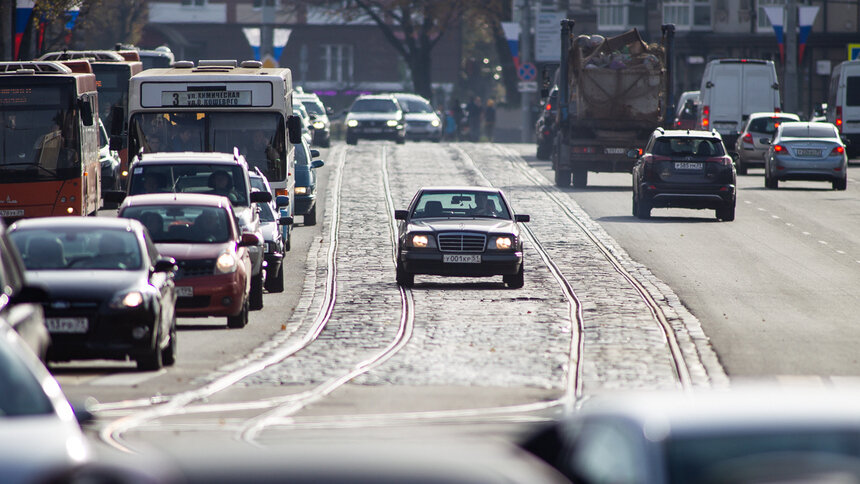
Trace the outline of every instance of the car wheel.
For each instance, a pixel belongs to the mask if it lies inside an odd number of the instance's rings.
[[[777,189],[778,187],[778,181],[776,178],[770,177],[766,172],[765,177],[765,187],[769,189]]]
[[[413,287],[414,283],[414,274],[409,273],[405,271],[399,262],[396,267],[396,282],[400,285],[406,287]]]
[[[566,187],[570,186],[571,182],[571,172],[564,170],[555,170],[555,182],[556,186],[561,187]]]
[[[331,144],[331,141],[330,136],[325,139],[325,140],[320,146],[324,148],[330,148]]]
[[[396,144],[403,145],[401,144],[405,144],[406,140],[405,136],[398,136],[395,141],[396,141]]]
[[[291,249],[291,232],[292,228],[291,225],[286,225],[283,233],[284,245],[284,251],[290,251]]]
[[[314,204],[308,213],[304,215],[303,222],[305,226],[313,226],[317,224],[316,217],[316,205]]]
[[[250,301],[250,310],[259,310],[263,308],[263,275],[262,271],[257,275],[252,277],[250,295],[249,297]]]
[[[635,193],[635,191],[632,197],[632,214],[634,217],[638,217],[638,209],[639,211],[637,197]]]
[[[249,305],[248,298],[245,298],[243,302],[242,307],[240,311],[237,315],[232,316],[228,316],[227,320],[227,324],[228,328],[235,329],[243,328],[247,325],[248,321]]]
[[[736,209],[735,203],[721,208],[716,209],[716,218],[723,221],[728,222],[735,220],[735,207]]]
[[[509,289],[518,289],[524,287],[524,264],[521,264],[519,271],[513,275],[507,275],[503,276],[503,280]]]
[[[174,314],[169,334],[169,341],[168,345],[164,350],[162,354],[162,362],[164,366],[171,366],[175,364],[177,351],[177,340],[176,319]]]
[[[346,143],[349,145],[357,145],[358,139],[356,136],[347,135],[346,138]]]
[[[740,157],[737,161],[736,168],[737,174],[743,175],[747,175],[748,171],[748,167],[744,164]]]
[[[847,186],[847,178],[840,178],[842,179],[833,180],[832,185],[833,190],[846,190]]]
[[[578,188],[583,188],[587,187],[588,179],[588,171],[580,168],[573,171],[573,187]]]
[[[163,358],[162,349],[158,342],[158,338],[156,338],[154,347],[150,353],[137,359],[137,369],[141,371],[156,371],[161,369],[163,365]]]
[[[267,273],[265,284],[265,288],[268,292],[273,293],[279,293],[284,291],[284,268],[282,262],[279,267],[277,272],[270,274]]]
[[[649,219],[651,215],[652,208],[650,202],[642,200],[638,200],[634,202],[636,210],[635,216],[640,219]]]

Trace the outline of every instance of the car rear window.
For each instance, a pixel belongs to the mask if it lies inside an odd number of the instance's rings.
[[[157,243],[224,243],[230,240],[232,236],[228,211],[222,208],[203,206],[182,206],[178,205],[152,206],[141,205],[128,207],[119,216],[139,220],[147,229],[153,241]]]
[[[221,195],[229,198],[233,206],[249,206],[247,194],[249,190],[245,183],[246,174],[243,167],[235,164],[211,164],[205,163],[197,164],[186,163],[182,164],[146,164],[142,166],[136,166],[133,171],[130,183],[130,195],[154,193],[192,193]],[[227,180],[224,186],[216,182],[218,178]]]
[[[723,156],[725,153],[722,142],[718,139],[708,138],[682,137],[671,137],[665,136],[656,139],[652,148],[652,154],[662,156]]]
[[[774,134],[780,123],[787,122],[793,122],[798,120],[794,119],[781,117],[764,117],[751,120],[747,131],[766,134]]]
[[[848,106],[860,106],[860,76],[852,76],[846,78],[846,87],[845,94],[846,98],[845,103]]]
[[[783,126],[781,137],[802,138],[833,138],[838,137],[834,126],[824,123],[820,123],[820,125]]]

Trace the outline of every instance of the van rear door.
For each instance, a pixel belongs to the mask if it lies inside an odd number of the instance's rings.
[[[860,133],[860,65],[848,65],[844,70],[845,79],[843,103],[842,108],[842,119],[843,121],[842,132],[846,134]]]
[[[713,73],[711,77],[712,87],[708,89],[711,127],[721,134],[725,135],[738,132],[740,128],[739,123],[741,119],[742,83],[743,65],[739,63],[721,63],[714,66]]]
[[[780,107],[779,103],[778,90],[774,90],[772,86],[777,81],[773,77],[773,70],[769,64],[760,64],[746,63],[742,65],[743,71],[743,87],[740,98],[742,99],[741,106],[744,119],[748,118],[749,114],[757,112],[773,112]]]

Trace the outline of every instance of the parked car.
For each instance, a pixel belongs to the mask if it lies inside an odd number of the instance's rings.
[[[633,215],[642,219],[650,218],[652,208],[665,207],[675,207],[697,209],[715,209],[717,218],[724,221],[734,221],[736,202],[736,174],[732,158],[727,154],[720,135],[715,131],[669,130],[657,128],[652,134],[645,149],[631,149],[626,155],[637,160],[633,169]]]
[[[74,359],[134,359],[141,370],[155,370],[174,363],[176,358],[176,296],[173,279],[174,260],[161,255],[139,222],[124,219],[104,218],[50,217],[20,220],[9,227],[9,237],[21,254],[29,281],[42,287],[48,292],[49,302],[45,302],[46,325],[52,337],[47,360],[62,361]]]
[[[773,139],[763,137],[760,142],[771,144],[765,158],[765,188],[777,189],[779,181],[794,180],[831,181],[833,190],[845,190],[847,186],[847,155],[845,147],[835,126],[829,123],[795,122],[785,122],[778,127]]]
[[[296,187],[295,188],[295,201],[294,214],[303,216],[303,221],[304,225],[309,226],[315,225],[317,221],[317,206],[316,202],[317,196],[316,190],[317,182],[317,178],[316,169],[324,166],[323,160],[315,160],[320,154],[318,150],[310,149],[304,143],[300,145],[295,145],[295,157],[296,161],[295,170]]]
[[[389,139],[401,144],[405,143],[405,119],[403,111],[397,99],[390,95],[363,95],[358,97],[349,109],[345,119],[346,127],[346,144],[354,145],[361,139]]]
[[[132,165],[128,193],[132,195],[165,192],[210,194],[226,196],[233,205],[234,213],[238,217],[241,231],[257,235],[258,245],[249,247],[252,266],[252,274],[250,307],[252,311],[263,308],[264,271],[263,263],[265,248],[258,212],[252,208],[252,204],[271,201],[272,197],[270,192],[250,192],[249,168],[243,156],[235,154],[190,152],[176,153],[145,153]]]
[[[860,152],[860,61],[856,60],[842,62],[834,67],[830,77],[830,82],[828,93],[826,120],[836,126],[841,137],[848,141],[847,147],[851,156],[857,156]]]
[[[58,383],[13,329],[0,317],[0,414],[0,480],[5,483],[18,484],[41,482],[69,482],[51,479],[80,466],[89,464],[96,458],[79,425],[92,419],[92,415],[82,408],[74,409],[65,398]]]
[[[442,135],[442,121],[438,114],[427,99],[417,94],[405,93],[397,93],[393,95],[396,98],[403,110],[406,124],[405,129],[406,140],[428,140],[436,142],[441,141]]]
[[[159,252],[174,258],[178,267],[175,275],[177,300],[176,306],[178,315],[194,317],[226,316],[228,328],[242,328],[247,324],[251,290],[252,266],[249,248],[258,246],[261,242],[255,233],[242,233],[232,206],[226,197],[196,194],[149,194],[129,197],[123,203],[118,212],[119,217],[131,218],[141,221],[147,228]]]
[[[673,127],[675,129],[697,129],[697,125],[700,102],[699,101],[699,91],[686,91],[681,94],[676,109],[676,114]]]
[[[99,152],[99,156],[101,168],[101,187],[102,191],[111,190],[119,190],[121,186],[120,184],[121,176],[121,163],[119,153],[109,148],[109,137],[101,119],[98,120],[99,130],[99,139],[100,145]]]
[[[699,129],[709,130],[714,129],[720,133],[727,147],[733,149],[743,123],[753,112],[776,112],[781,111],[779,87],[774,62],[769,60],[747,59],[715,59],[707,64],[702,78],[700,90],[701,108],[699,114]]]
[[[549,92],[535,126],[536,142],[537,142],[536,157],[540,160],[549,160],[551,156],[554,143],[557,132],[557,128],[555,108],[558,98],[558,90],[557,86],[553,86]]]
[[[634,393],[626,392],[597,396],[587,400],[575,414],[541,430],[526,441],[524,447],[558,469],[574,482],[592,483],[601,482],[651,484],[695,483],[793,483],[858,482],[860,475],[860,421],[856,408],[857,392],[828,390],[823,387],[785,389],[762,387],[755,389],[742,387],[727,391]]]
[[[294,100],[300,101],[304,106],[309,116],[313,132],[312,144],[326,148],[330,147],[331,139],[331,123],[329,117],[333,112],[330,108],[325,106],[318,96],[314,93],[306,93],[302,91],[294,93]]]
[[[529,215],[514,213],[503,193],[498,189],[482,187],[428,187],[418,190],[407,210],[395,210],[395,218],[398,222],[398,249],[396,269],[396,280],[401,286],[412,287],[415,274],[473,277],[503,276],[503,282],[510,288],[521,288],[524,284],[522,238],[517,222],[529,222]]]
[[[764,157],[769,148],[769,143],[763,143],[762,139],[772,137],[776,131],[777,127],[783,122],[800,121],[797,114],[769,112],[767,113],[752,113],[743,128],[736,142],[735,150],[737,154],[736,165],[737,174],[746,175],[749,167],[764,167]]]
[[[284,285],[283,260],[285,253],[290,248],[285,245],[281,229],[282,223],[286,223],[286,219],[282,220],[280,214],[280,209],[273,200],[266,203],[255,203],[259,211],[261,230],[265,243],[266,249],[264,255],[265,276],[264,287],[270,293],[283,292]],[[259,169],[256,168],[248,174],[252,189],[271,193],[271,188],[266,178]],[[283,200],[289,200],[284,195]]]

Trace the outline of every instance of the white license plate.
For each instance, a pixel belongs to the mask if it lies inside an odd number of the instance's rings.
[[[19,216],[24,216],[24,210],[20,209],[18,210],[0,210],[0,216],[6,217]]]
[[[699,162],[675,162],[673,167],[677,170],[701,170],[703,167],[703,163]]]
[[[63,317],[59,318],[46,318],[46,324],[47,328],[50,333],[86,333],[88,329],[88,322],[87,318],[77,317]]]
[[[176,289],[176,293],[177,297],[193,297],[193,287],[189,286],[178,286],[174,289]]]
[[[800,156],[821,157],[821,150],[817,149],[807,149],[799,148],[795,150],[797,155]]]
[[[611,148],[605,148],[604,151],[605,154],[625,154],[627,150],[625,148],[613,147]]]
[[[481,254],[443,254],[443,263],[481,263]]]

